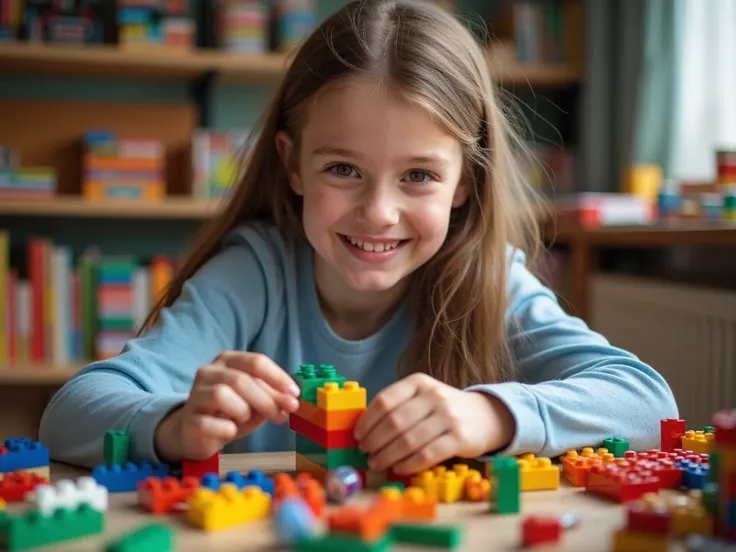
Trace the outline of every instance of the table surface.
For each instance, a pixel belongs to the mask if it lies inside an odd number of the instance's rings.
[[[559,546],[538,547],[542,550],[579,550],[587,552],[611,550],[612,531],[622,526],[625,520],[625,512],[622,506],[573,487],[562,477],[560,489],[551,491],[530,491],[522,493],[522,514],[502,515],[489,513],[487,502],[473,503],[439,504],[437,523],[458,524],[464,532],[463,544],[455,549],[466,551],[513,550],[518,552],[521,548],[521,522],[526,514],[562,514],[573,510],[581,512],[582,518],[577,526],[566,531]],[[177,530],[177,551],[215,552],[220,551],[273,551],[287,549],[277,545],[270,520],[259,521],[220,532],[206,532],[189,525],[180,515],[154,516],[137,508],[135,493],[112,493],[110,497],[110,507],[106,517],[104,533],[43,549],[48,550],[83,552],[104,550],[104,545],[116,537],[145,524],[157,521],[167,523]],[[293,471],[295,465],[294,454],[289,452],[250,454],[227,454],[221,456],[221,472],[261,470],[267,473]],[[60,464],[51,464],[51,479],[75,478],[90,472]],[[433,550],[432,548],[404,545],[393,545],[390,550],[399,551]],[[375,495],[374,491],[366,490],[356,499],[356,503],[367,503]],[[7,506],[10,512],[23,510],[24,505],[12,504]],[[685,550],[678,544],[671,550]]]

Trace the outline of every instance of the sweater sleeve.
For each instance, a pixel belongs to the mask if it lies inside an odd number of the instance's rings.
[[[516,423],[516,434],[509,446],[499,453],[513,455],[529,452],[542,456],[557,456],[570,449],[600,445],[604,439],[615,436],[629,441],[631,448],[639,450],[658,447],[660,419],[677,417],[678,412],[673,393],[660,374],[632,354],[611,345],[604,337],[588,328],[584,322],[565,313],[558,303],[554,294],[527,270],[523,253],[517,252],[511,262],[509,284],[508,336],[516,361],[517,381],[474,386],[467,390],[486,392],[496,396],[508,407]]]
[[[47,406],[40,424],[40,439],[49,449],[53,459],[89,468],[102,462],[104,433],[110,429],[126,430],[131,436],[130,450],[133,460],[158,461],[154,445],[154,433],[157,426],[167,413],[187,399],[197,369],[208,364],[220,353],[248,343],[259,328],[265,315],[266,303],[266,282],[256,256],[246,243],[241,242],[225,248],[201,267],[185,284],[181,294],[171,307],[163,309],[157,323],[142,336],[130,340],[119,356],[94,362],[84,368],[58,391]]]

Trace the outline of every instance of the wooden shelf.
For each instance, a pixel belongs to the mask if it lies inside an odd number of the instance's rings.
[[[81,46],[57,44],[53,45],[17,42],[13,43],[0,43],[0,72],[22,74],[73,75],[77,76],[135,78],[159,80],[194,80],[211,72],[219,72],[247,80],[267,80],[281,77],[288,61],[285,55],[276,53],[258,54],[230,53],[212,50],[179,51],[147,47],[120,47],[113,45],[93,45]]]
[[[91,201],[73,196],[59,196],[49,199],[12,199],[0,197],[0,215],[13,216],[62,217],[142,219],[186,219],[203,220],[217,213],[222,204],[216,200],[209,201],[170,197],[160,202],[146,202],[131,200],[99,200]]]
[[[233,53],[212,49],[198,49],[190,51],[178,51],[152,47],[120,47],[113,45],[99,45],[77,46],[71,45],[15,42],[11,43],[0,43],[0,72],[17,74],[68,75],[103,78],[138,78],[156,80],[170,80],[191,81],[211,73],[219,74],[227,82],[244,82],[276,80],[284,74],[289,62],[289,54],[273,53],[255,54]],[[499,82],[505,85],[562,86],[574,84],[581,79],[580,71],[576,67],[565,65],[531,65],[518,64],[511,60],[494,60],[492,50],[488,50],[494,73]]]
[[[17,385],[61,385],[68,381],[76,372],[82,368],[82,365],[65,366],[24,364],[0,367],[0,386]]]

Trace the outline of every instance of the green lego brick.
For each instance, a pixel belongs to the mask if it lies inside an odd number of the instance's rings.
[[[295,434],[296,452],[304,456],[322,467],[329,469],[334,469],[343,465],[348,465],[358,469],[367,469],[369,454],[362,451],[358,448],[327,449],[312,441],[299,433]]]
[[[405,487],[404,483],[400,482],[388,482],[380,486],[379,490],[393,488],[397,489],[402,492],[404,491]]]
[[[462,533],[458,527],[450,526],[413,524],[399,523],[392,526],[390,532],[392,540],[397,543],[414,544],[424,546],[429,546],[445,548],[454,548],[460,545],[462,541]]]
[[[383,537],[375,541],[365,541],[356,536],[339,533],[332,533],[298,541],[293,547],[296,552],[382,552],[388,551],[392,540],[388,531]]]
[[[333,365],[325,364],[321,364],[317,370],[312,364],[302,364],[297,372],[293,377],[301,391],[300,398],[305,401],[313,404],[317,404],[317,389],[323,387],[326,382],[336,382],[341,389],[347,378],[338,375]]]
[[[518,463],[515,458],[506,456],[497,456],[490,462],[488,471],[491,486],[491,490],[489,494],[489,503],[491,511],[499,514],[516,513],[520,512],[520,472]]]
[[[707,482],[704,486],[702,492],[702,502],[704,507],[713,517],[717,517],[718,513],[719,491],[719,484],[715,482]]]
[[[175,550],[175,533],[171,528],[165,525],[153,523],[139,528],[120,537],[113,541],[105,548],[105,552],[169,552]]]
[[[127,432],[119,430],[111,430],[106,432],[104,439],[103,449],[104,457],[104,464],[109,467],[116,465],[124,465],[129,459],[129,453],[130,437]]]
[[[53,544],[60,542],[102,533],[104,528],[104,513],[93,509],[89,504],[81,504],[77,509],[58,508],[50,517],[45,517],[38,511],[33,510],[16,516],[0,515],[0,549],[12,552]]]
[[[715,429],[713,426],[707,425],[708,426],[704,426],[703,431],[705,433],[715,433]]]
[[[602,447],[605,448],[617,458],[623,458],[625,453],[630,449],[630,445],[628,441],[618,438],[614,437],[610,437],[603,441]]]

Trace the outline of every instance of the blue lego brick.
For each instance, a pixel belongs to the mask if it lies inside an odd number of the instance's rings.
[[[169,475],[170,469],[169,464],[152,464],[146,461],[138,463],[128,462],[121,466],[118,465],[109,467],[103,465],[99,465],[94,468],[92,472],[92,477],[101,485],[107,488],[109,492],[133,492],[137,490],[137,484],[149,477],[163,478]]]
[[[26,438],[10,438],[5,440],[3,447],[0,447],[0,473],[27,469],[48,466],[50,463],[49,451],[42,443]]]
[[[238,472],[230,471],[223,478],[219,478],[216,474],[209,473],[202,476],[201,481],[201,486],[209,488],[216,491],[219,490],[221,485],[229,483],[234,485],[239,489],[252,486],[260,488],[264,492],[272,496],[274,493],[274,483],[273,479],[264,475],[261,471],[254,470],[249,472],[245,476]]]
[[[688,489],[703,489],[706,484],[709,480],[709,464],[696,464],[687,460],[676,462],[675,466],[683,471],[682,482],[682,486]]]

